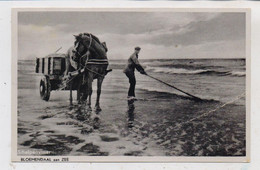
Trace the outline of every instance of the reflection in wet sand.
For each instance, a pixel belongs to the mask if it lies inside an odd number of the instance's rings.
[[[135,109],[134,100],[128,100],[128,108],[127,112],[128,116],[128,127],[131,128],[134,126],[134,120],[135,112],[134,114]]]

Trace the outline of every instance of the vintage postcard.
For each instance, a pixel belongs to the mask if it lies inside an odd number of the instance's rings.
[[[249,125],[250,111],[250,9],[212,9],[136,8],[106,8],[101,9],[65,8],[18,8],[12,10],[12,161],[21,162],[250,162],[250,130]]]

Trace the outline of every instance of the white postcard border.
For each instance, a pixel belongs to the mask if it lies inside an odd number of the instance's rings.
[[[13,8],[12,11],[12,65],[11,96],[12,106],[11,111],[12,123],[11,121],[12,129],[12,141],[11,149],[12,147],[11,156],[13,162],[40,162],[38,161],[34,161],[33,159],[45,158],[46,160],[50,159],[51,163],[54,163],[56,159],[68,158],[70,160],[67,162],[217,162],[221,163],[226,162],[250,162],[250,120],[250,111],[251,101],[250,103],[251,95],[251,61],[250,57],[251,53],[251,12],[249,8],[150,8],[152,7],[146,8],[42,8],[34,7],[32,8]],[[17,29],[17,13],[23,11],[88,11],[128,11],[126,12],[135,11],[145,11],[176,12],[246,12],[246,156],[240,156],[242,157],[235,156],[221,157],[217,156],[213,157],[208,157],[200,156],[194,157],[178,156],[180,157],[172,156],[149,156],[151,157],[144,156],[140,157],[124,156],[18,156],[17,153],[17,49],[18,45],[17,40],[18,36]],[[29,160],[32,158],[31,161],[21,161],[22,158]],[[49,162],[49,161],[42,161],[45,162]]]

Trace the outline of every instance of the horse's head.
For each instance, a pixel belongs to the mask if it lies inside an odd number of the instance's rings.
[[[74,51],[73,49],[74,55],[74,59],[72,59],[78,62],[84,58],[85,58],[87,54],[88,56],[90,46],[91,46],[92,41],[91,38],[91,34],[83,33],[85,34],[74,35],[75,39],[74,46]]]
[[[75,50],[79,53],[81,54],[79,55],[84,55],[88,50],[91,46],[92,41],[93,39],[91,34],[85,33],[84,34],[74,35],[75,39],[76,39],[74,43]]]

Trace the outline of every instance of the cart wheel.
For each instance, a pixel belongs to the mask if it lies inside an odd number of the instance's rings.
[[[48,76],[45,76],[41,79],[40,84],[40,95],[42,100],[48,101],[50,97],[51,87],[50,81]]]

